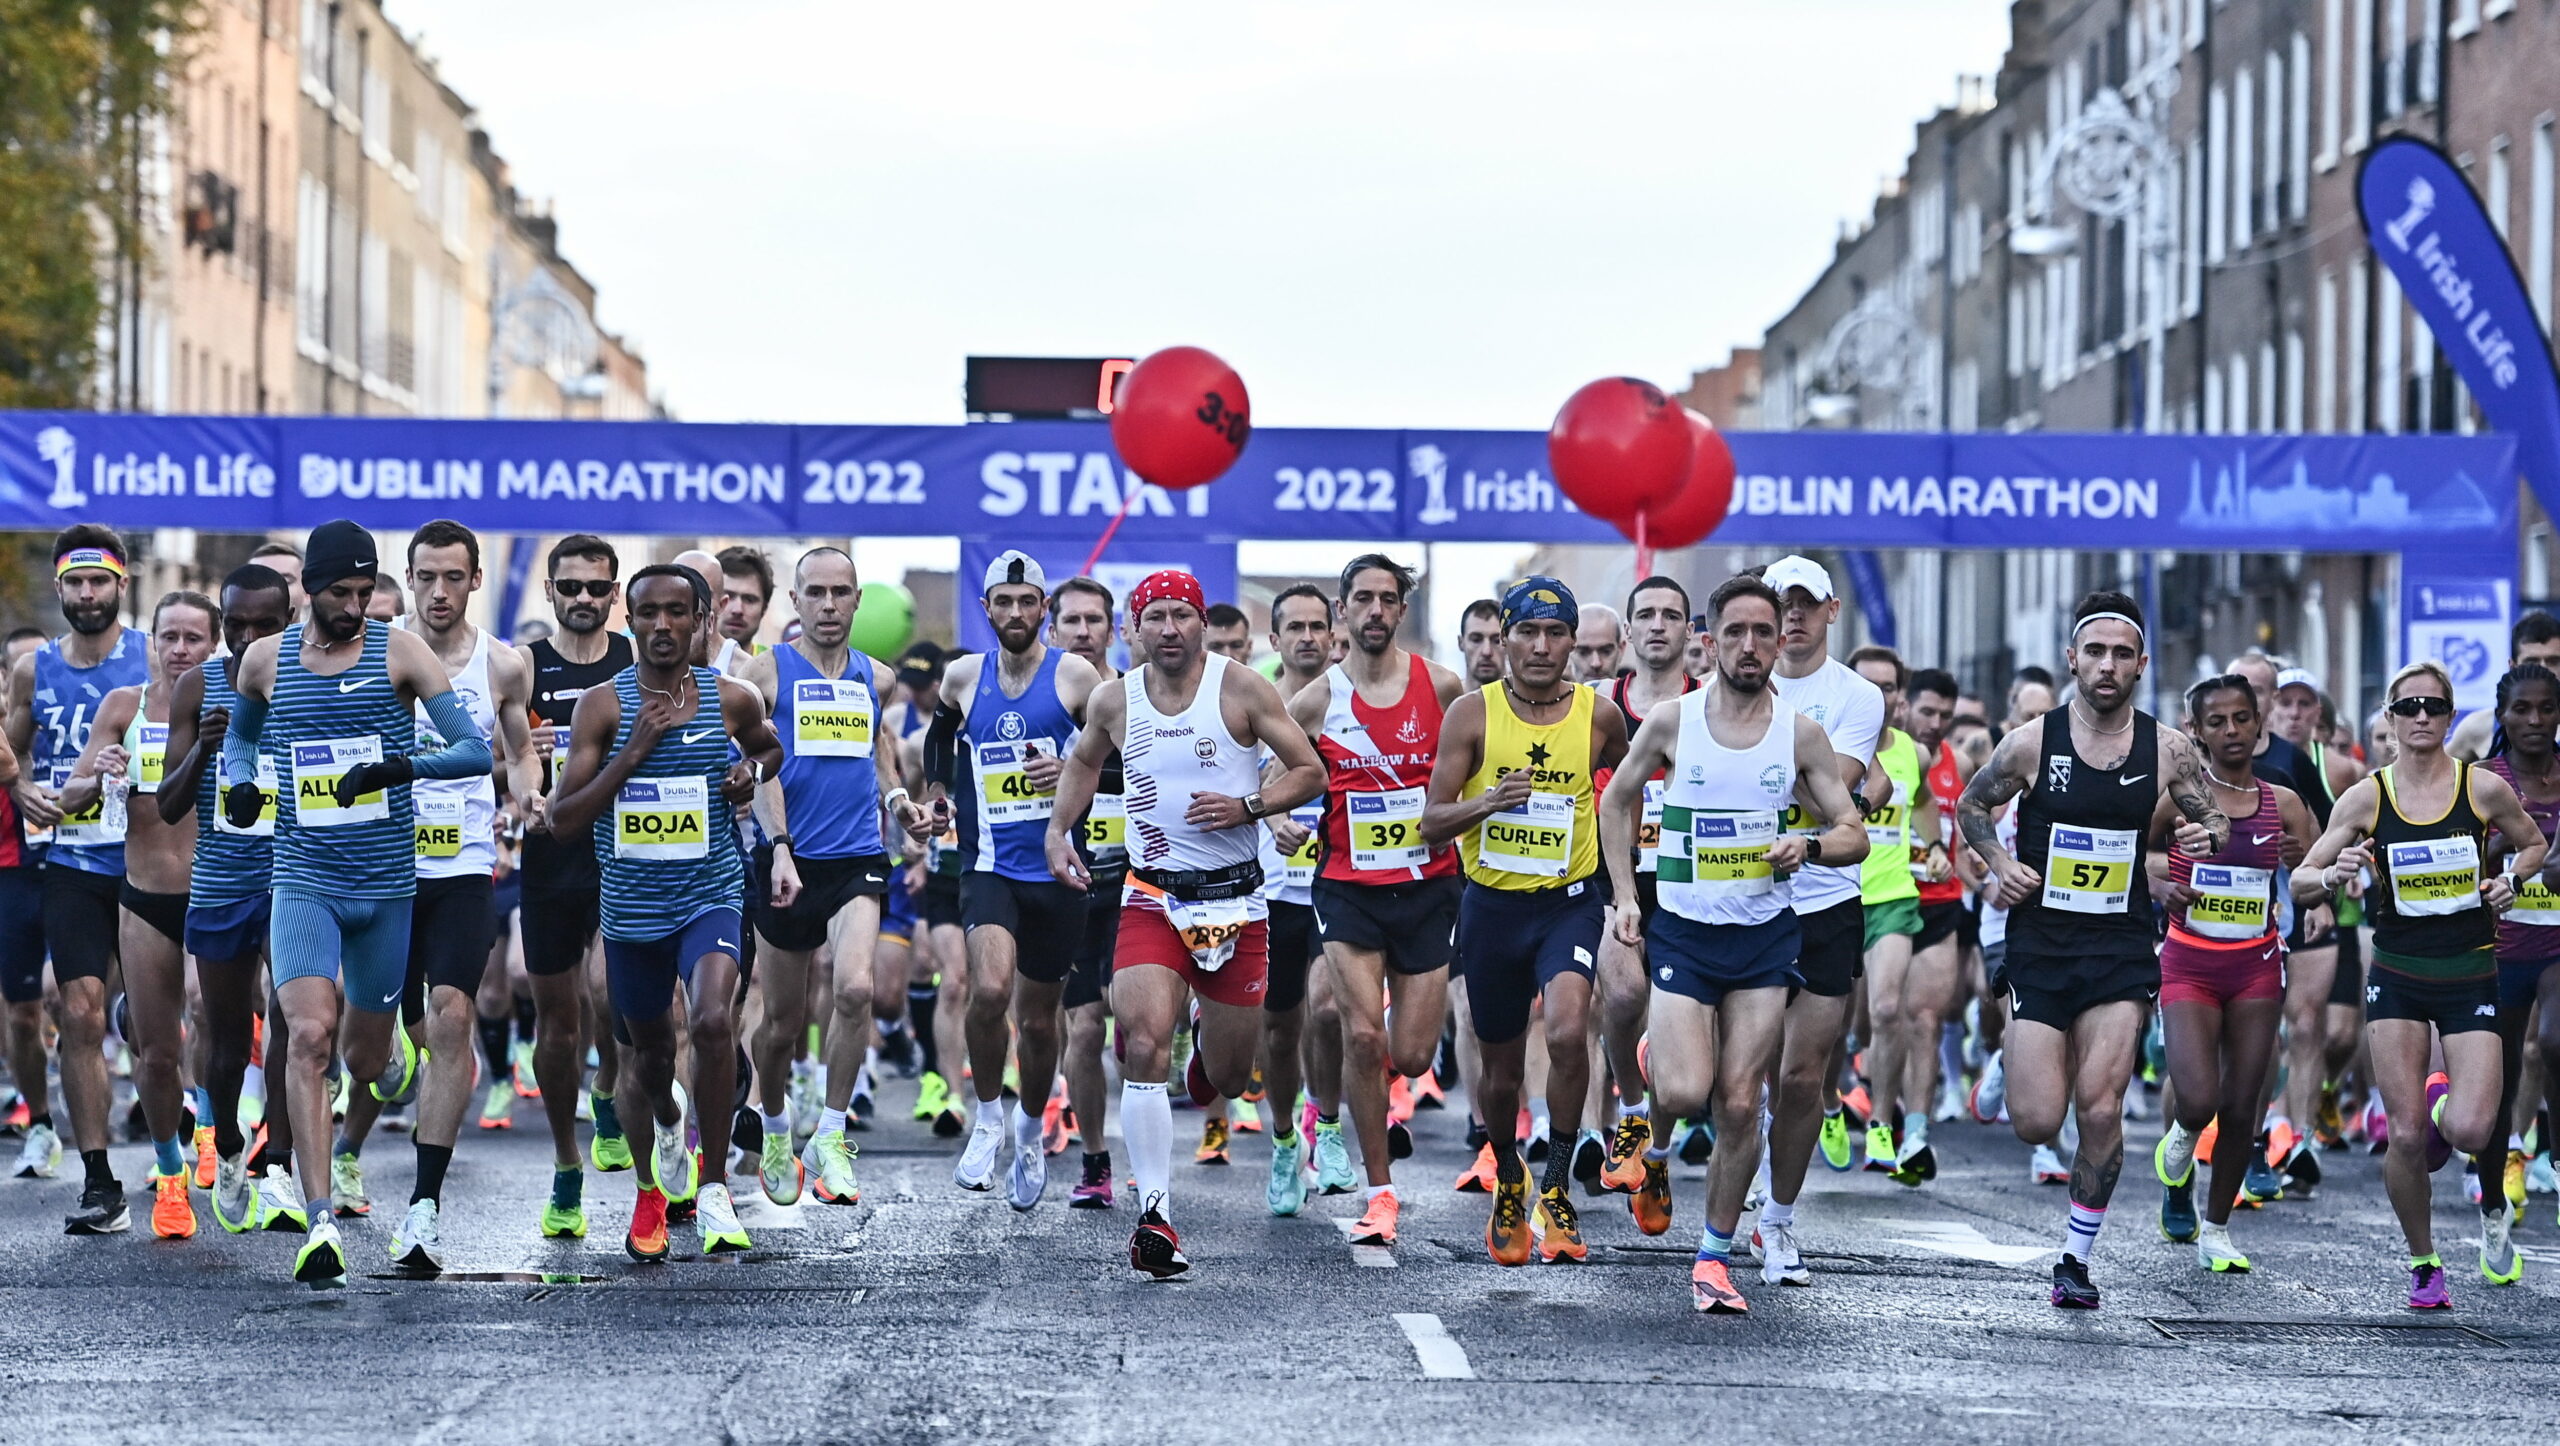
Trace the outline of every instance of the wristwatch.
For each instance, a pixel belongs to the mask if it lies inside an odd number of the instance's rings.
[[[793,847],[793,840],[787,832],[771,836],[768,841],[769,847],[776,849],[788,849]]]
[[[1807,839],[1806,848],[1806,860],[1810,863],[1820,863],[1822,858],[1822,841],[1818,836]]]
[[[1258,790],[1246,796],[1240,801],[1248,818],[1259,819],[1265,815],[1266,809],[1261,792]]]

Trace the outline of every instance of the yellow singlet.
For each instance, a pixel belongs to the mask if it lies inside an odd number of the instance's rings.
[[[1591,771],[1591,733],[1595,691],[1573,687],[1566,717],[1550,725],[1533,725],[1521,719],[1511,706],[1502,682],[1484,686],[1485,734],[1482,763],[1461,791],[1464,799],[1488,793],[1508,771],[1529,770],[1534,792],[1521,808],[1496,814],[1459,837],[1467,878],[1485,887],[1514,891],[1544,890],[1588,878],[1597,871],[1597,836],[1594,782]]]

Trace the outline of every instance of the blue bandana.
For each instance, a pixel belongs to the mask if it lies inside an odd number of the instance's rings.
[[[1502,623],[1505,633],[1521,621],[1553,619],[1561,620],[1569,629],[1578,628],[1578,606],[1571,590],[1561,581],[1551,577],[1533,575],[1516,584],[1505,593],[1501,606]]]

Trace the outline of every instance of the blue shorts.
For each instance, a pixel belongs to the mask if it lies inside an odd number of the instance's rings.
[[[677,981],[690,982],[698,959],[717,952],[738,959],[743,947],[743,917],[739,909],[724,905],[706,909],[674,933],[654,940],[628,941],[605,937],[604,950],[609,995],[615,1013],[623,1019],[652,1021],[669,1013]]]
[[[905,886],[906,865],[900,864],[893,869],[883,903],[883,910],[879,928],[879,939],[884,942],[892,940],[902,944],[913,944],[917,932],[919,895],[908,891]]]
[[[187,952],[199,959],[225,962],[257,958],[269,935],[273,896],[262,893],[220,904],[190,904],[186,915],[184,945]]]
[[[2537,1000],[2543,974],[2550,969],[2560,966],[2560,958],[2538,960],[2500,960],[2498,966],[2498,1005],[2502,1012],[2512,1013],[2529,1010]]]
[[[517,912],[520,905],[522,893],[522,870],[516,869],[509,871],[503,879],[495,883],[493,889],[493,900],[496,918],[502,926],[509,916]]]
[[[348,1007],[371,1013],[390,1013],[398,1009],[406,978],[413,895],[371,899],[277,891],[272,905],[269,956],[272,981],[280,988],[291,979],[317,977],[341,984]]]
[[[1775,918],[1756,924],[1712,924],[1691,920],[1666,908],[1655,911],[1646,930],[1648,962],[1654,987],[1687,997],[1714,1008],[1729,994],[1750,989],[1797,987],[1801,982],[1797,964],[1803,934],[1794,912],[1782,908]]]
[[[1467,1004],[1478,1039],[1503,1044],[1521,1037],[1528,1028],[1531,1007],[1553,980],[1568,972],[1591,978],[1600,944],[1606,899],[1606,882],[1597,876],[1549,889],[1526,891],[1492,889],[1470,881],[1462,892],[1458,908],[1456,942],[1458,970],[1467,987]]]

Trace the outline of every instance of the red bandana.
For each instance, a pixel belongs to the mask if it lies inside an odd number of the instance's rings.
[[[1129,602],[1130,617],[1134,623],[1152,602],[1160,600],[1180,600],[1205,615],[1206,608],[1205,597],[1197,577],[1177,569],[1164,569],[1151,574],[1143,580],[1131,594]]]

